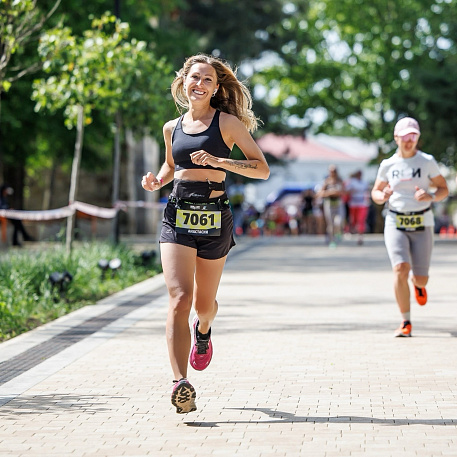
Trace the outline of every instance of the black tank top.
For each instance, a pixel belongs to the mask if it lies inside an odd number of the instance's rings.
[[[221,168],[217,168],[210,166],[204,166],[193,163],[190,158],[190,154],[199,150],[204,150],[215,157],[224,158],[229,158],[231,151],[224,141],[219,126],[220,111],[216,110],[210,125],[206,130],[200,133],[190,134],[183,132],[182,125],[183,116],[180,117],[174,130],[172,136],[172,154],[175,165],[175,171],[187,169],[212,169],[221,170]]]

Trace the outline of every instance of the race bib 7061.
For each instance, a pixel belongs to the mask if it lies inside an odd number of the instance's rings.
[[[221,211],[213,211],[185,209],[178,208],[176,215],[176,232],[190,235],[213,236],[219,236],[221,231]]]

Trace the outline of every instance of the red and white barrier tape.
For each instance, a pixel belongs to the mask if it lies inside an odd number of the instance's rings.
[[[51,210],[35,211],[13,210],[8,209],[6,210],[0,210],[0,217],[4,217],[10,219],[15,219],[35,221],[44,221],[60,219],[65,218],[70,216],[74,213],[74,209],[69,206],[65,207]]]
[[[12,209],[0,210],[0,217],[4,217],[8,219],[16,219],[32,221],[45,221],[61,219],[69,217],[77,211],[97,218],[110,219],[114,218],[119,210],[124,210],[128,207],[161,209],[166,205],[163,203],[159,203],[139,201],[118,201],[113,208],[105,208],[77,201],[72,204],[65,207],[49,210],[36,211],[14,210]]]
[[[143,201],[139,200],[141,201],[117,201],[114,207],[118,207],[122,209],[128,207],[138,208],[159,209],[163,209],[166,205],[166,203],[160,202],[149,202]]]

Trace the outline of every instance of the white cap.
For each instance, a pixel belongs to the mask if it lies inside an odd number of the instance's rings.
[[[396,124],[394,130],[394,136],[397,136],[401,137],[406,135],[410,133],[415,133],[420,135],[420,128],[418,122],[414,119],[410,117],[406,117],[399,120]]]

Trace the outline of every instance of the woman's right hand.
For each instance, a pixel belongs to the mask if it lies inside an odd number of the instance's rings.
[[[383,188],[382,192],[383,194],[383,198],[384,202],[388,201],[392,195],[393,193],[393,191],[389,184],[388,184]]]
[[[149,172],[147,174],[143,176],[141,183],[142,187],[146,190],[152,192],[161,188],[162,186],[162,180],[157,178],[153,173]]]

